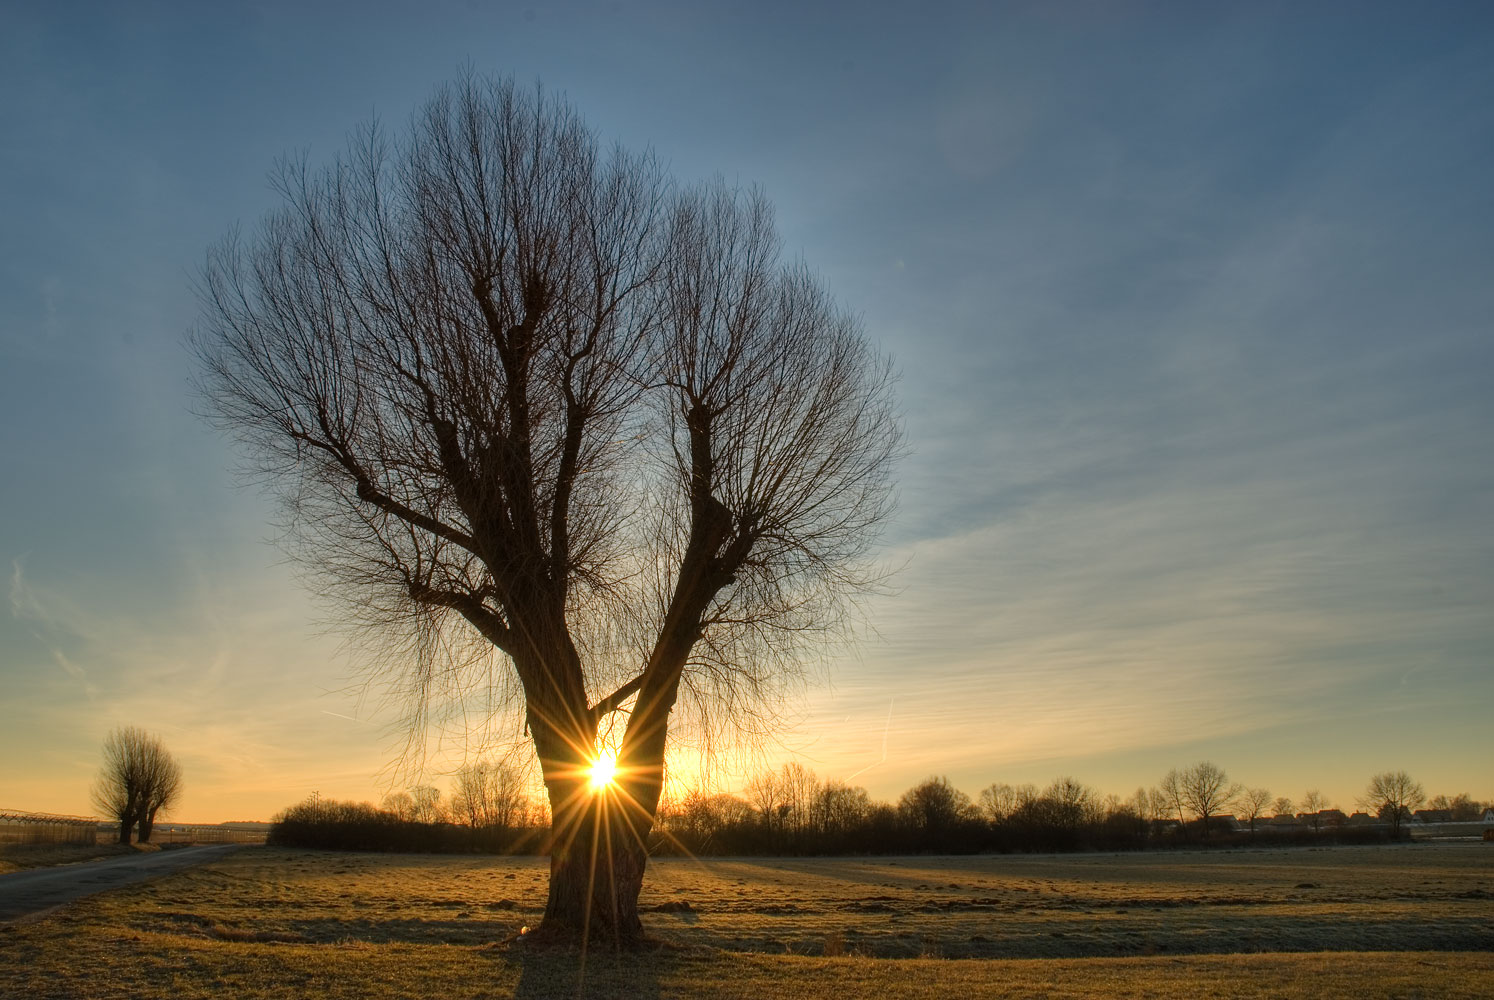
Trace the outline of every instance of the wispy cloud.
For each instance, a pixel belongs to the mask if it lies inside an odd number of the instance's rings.
[[[12,615],[18,619],[32,621],[47,621],[46,611],[40,600],[25,578],[22,560],[18,558],[12,561],[12,570],[8,595]]]
[[[58,645],[57,641],[76,636],[65,619],[52,609],[52,602],[26,579],[22,559],[13,560],[9,591],[10,608],[13,617],[28,623],[31,635],[46,647],[54,662],[66,676],[76,683],[89,699],[99,696],[99,688],[90,680],[86,671],[69,657]]]
[[[55,661],[69,677],[81,685],[85,693],[91,698],[96,697],[99,692],[98,688],[88,680],[86,672],[79,666],[71,661],[60,650],[52,649],[52,654]]]

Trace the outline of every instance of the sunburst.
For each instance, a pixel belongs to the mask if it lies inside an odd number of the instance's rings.
[[[610,752],[604,752],[593,760],[589,769],[589,784],[592,791],[598,793],[612,786],[617,774],[617,762],[615,754]]]

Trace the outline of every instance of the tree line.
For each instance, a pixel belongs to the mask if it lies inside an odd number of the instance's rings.
[[[1243,842],[1300,843],[1360,843],[1402,838],[1411,812],[1427,801],[1421,786],[1401,771],[1374,775],[1358,803],[1375,822],[1353,825],[1317,790],[1308,790],[1299,802],[1231,781],[1223,769],[1207,761],[1168,772],[1155,786],[1139,788],[1130,798],[1102,794],[1072,777],[1059,777],[1045,787],[992,783],[972,798],[941,776],[930,776],[891,802],[874,801],[866,789],[837,780],[822,780],[798,762],[755,775],[740,794],[689,791],[665,800],[649,846],[652,854],[729,855],[796,855],[1039,852],[1237,845]],[[276,816],[269,842],[291,846],[372,850],[518,853],[544,852],[550,821],[542,798],[528,796],[522,773],[504,764],[482,760],[457,770],[447,799],[432,785],[386,795],[382,805],[333,802],[314,796]],[[1455,821],[1477,820],[1486,804],[1462,795],[1434,797],[1428,804]]]
[[[968,853],[1030,851],[1125,850],[1192,845],[1228,846],[1259,837],[1274,842],[1366,842],[1401,838],[1413,810],[1426,800],[1420,785],[1402,771],[1374,775],[1358,803],[1375,822],[1349,825],[1318,790],[1305,792],[1300,815],[1291,799],[1233,782],[1221,767],[1206,761],[1168,772],[1156,786],[1139,788],[1130,798],[1102,794],[1070,776],[1059,777],[1045,787],[992,783],[972,798],[938,775],[927,778],[892,802],[873,802],[866,790],[833,780],[822,781],[797,762],[752,778],[742,796],[691,792],[661,810],[659,851],[704,854]],[[1450,819],[1476,820],[1485,806],[1465,794],[1432,802],[1449,806]]]

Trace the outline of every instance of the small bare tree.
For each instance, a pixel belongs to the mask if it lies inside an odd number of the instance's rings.
[[[1240,793],[1241,785],[1230,783],[1226,771],[1204,760],[1176,774],[1174,791],[1168,793],[1176,796],[1180,806],[1185,807],[1201,822],[1204,839],[1209,836],[1209,818]],[[1173,780],[1174,774],[1170,773],[1168,778]],[[1164,789],[1168,783],[1164,779]]]
[[[898,814],[907,826],[937,843],[961,823],[978,818],[979,814],[975,806],[964,793],[957,789],[943,776],[931,776],[902,794],[897,804]]]
[[[447,812],[441,801],[441,794],[438,788],[426,785],[411,788],[412,809],[411,814],[414,822],[428,824],[442,822],[447,818]]]
[[[1262,816],[1271,800],[1271,793],[1265,788],[1248,788],[1238,793],[1234,800],[1234,807],[1242,818],[1247,822],[1250,833],[1253,837],[1256,820]],[[1289,801],[1286,808],[1290,809]]]
[[[456,771],[451,808],[456,819],[475,828],[517,826],[527,806],[522,775],[506,762],[483,759],[468,763]]]
[[[1328,801],[1318,789],[1311,789],[1304,793],[1301,803],[1302,810],[1308,817],[1314,833],[1321,832],[1322,811],[1328,808]]]
[[[1047,805],[1048,820],[1055,825],[1073,831],[1087,823],[1098,822],[1104,813],[1097,793],[1074,778],[1065,776],[1054,780],[1043,792],[1041,797]]]
[[[381,801],[380,806],[382,811],[391,815],[403,822],[413,822],[415,815],[415,801],[410,791],[393,791],[386,794]]]
[[[813,827],[818,833],[828,836],[843,835],[862,822],[871,809],[871,802],[865,788],[850,786],[840,780],[828,780],[816,789],[812,811]]]
[[[1175,769],[1171,769],[1163,778],[1155,791],[1155,796],[1164,804],[1169,816],[1176,814],[1180,830],[1186,832],[1186,804],[1183,775]]]
[[[759,708],[794,679],[806,654],[844,636],[858,596],[879,579],[867,556],[890,506],[890,470],[899,442],[890,370],[804,264],[784,262],[767,200],[716,184],[684,191],[671,184],[651,157],[604,149],[564,101],[472,76],[438,92],[399,139],[370,126],[329,169],[287,164],[276,177],[285,205],[249,240],[233,237],[211,253],[201,282],[204,318],[194,338],[206,406],[285,499],[293,548],[329,595],[341,597],[406,685],[417,724],[449,697],[478,694],[485,704],[517,704],[539,761],[553,816],[550,891],[541,932],[569,939],[600,931],[624,942],[642,933],[636,907],[676,703],[709,733],[772,719]],[[588,779],[603,723],[622,713],[618,781],[599,792]]]
[[[795,834],[802,834],[812,826],[812,814],[814,800],[819,783],[814,772],[795,761],[784,764],[779,771],[778,788],[787,809],[783,818],[785,828]]]
[[[994,824],[1002,822],[1014,811],[1017,805],[1017,791],[1012,785],[997,782],[992,784],[981,790],[978,796],[978,806],[984,818],[990,823]]]
[[[181,795],[182,773],[179,765],[157,738],[136,727],[120,727],[106,737],[103,748],[104,762],[93,789],[93,800],[97,808],[119,823],[118,843],[129,844],[132,830],[138,828],[138,842],[149,843],[157,814],[170,808]]]
[[[1398,838],[1404,820],[1409,819],[1411,812],[1425,801],[1425,794],[1422,786],[1403,771],[1377,773],[1369,780],[1364,798],[1360,800],[1363,807],[1374,812],[1378,817],[1391,823],[1393,837]]]

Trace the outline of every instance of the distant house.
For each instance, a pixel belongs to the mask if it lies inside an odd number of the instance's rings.
[[[1450,810],[1442,809],[1420,809],[1412,813],[1410,821],[1414,823],[1428,824],[1452,822],[1452,815]]]
[[[1322,825],[1331,826],[1342,825],[1349,821],[1347,816],[1339,809],[1333,808],[1321,810],[1316,814],[1318,822]]]
[[[1237,831],[1243,828],[1235,816],[1230,814],[1221,814],[1208,816],[1208,825],[1210,829],[1215,829],[1231,831]]]
[[[1374,825],[1380,822],[1378,818],[1362,811],[1357,811],[1349,816],[1343,821],[1345,825],[1354,826]]]
[[[1294,828],[1302,825],[1303,821],[1301,816],[1293,816],[1289,814],[1280,814],[1270,818],[1267,822],[1270,827],[1277,828]]]
[[[1481,821],[1487,824],[1490,823],[1494,823],[1494,807],[1489,807],[1484,810],[1481,817]]]

